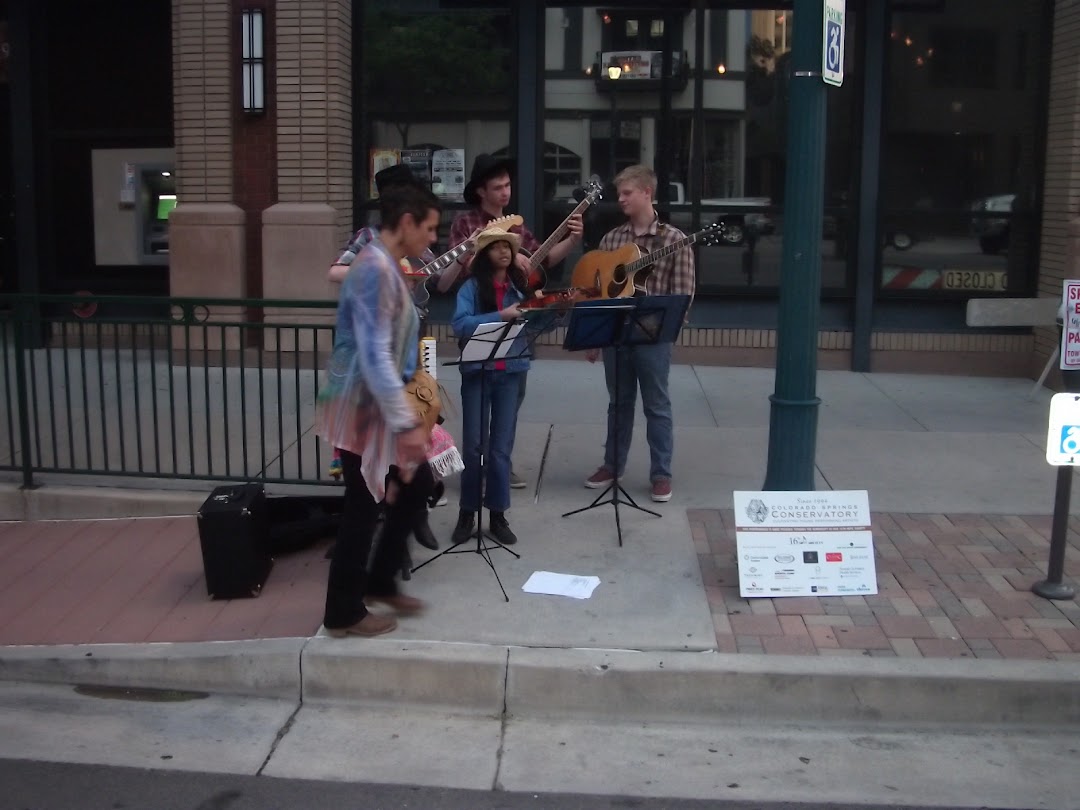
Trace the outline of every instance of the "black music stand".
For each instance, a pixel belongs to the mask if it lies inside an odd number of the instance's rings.
[[[462,348],[461,359],[443,364],[449,366],[480,362],[481,366],[481,445],[479,475],[479,501],[476,516],[475,548],[464,548],[465,542],[455,544],[413,568],[412,573],[447,554],[473,553],[480,555],[491,569],[507,603],[509,599],[490,555],[492,549],[501,548],[520,560],[520,555],[504,545],[483,529],[482,517],[484,505],[486,462],[491,421],[485,419],[487,403],[485,372],[492,369],[496,361],[517,359],[529,356],[535,335],[529,340],[527,325],[519,321],[482,323],[478,328],[481,332],[470,337]],[[488,430],[483,429],[484,421],[488,421]]]
[[[690,303],[690,295],[669,295],[606,299],[580,303],[572,309],[564,347],[568,350],[615,348],[673,342],[677,338]],[[619,547],[623,546],[619,508],[620,503],[660,518],[661,514],[638,505],[621,485],[618,470],[614,469],[612,482],[590,505],[562,514],[566,517],[608,504],[614,506]],[[616,361],[614,402],[618,403],[621,384],[618,365]],[[616,407],[614,415],[614,434],[617,439],[619,431],[619,413]],[[605,500],[609,492],[612,496]]]

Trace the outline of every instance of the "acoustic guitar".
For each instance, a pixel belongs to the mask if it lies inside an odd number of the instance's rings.
[[[563,221],[529,258],[530,269],[528,276],[526,294],[538,290],[543,290],[547,282],[546,272],[541,264],[553,247],[563,239],[567,231],[570,219],[576,215],[581,214],[602,196],[603,187],[598,179],[590,179],[584,187],[585,196]]]
[[[415,305],[421,309],[425,309],[430,299],[430,293],[426,283],[428,278],[437,275],[448,267],[472,248],[475,240],[468,237],[466,240],[417,270],[405,273],[406,278],[412,287],[412,295]],[[497,227],[507,231],[513,227],[522,225],[524,220],[521,215],[513,214],[504,216],[493,220],[484,227]]]
[[[643,255],[636,244],[631,243],[610,251],[596,250],[586,253],[575,266],[571,282],[571,288],[599,289],[601,298],[618,298],[647,293],[646,284],[657,261],[684,248],[697,244],[708,246],[717,245],[723,238],[724,228],[723,223],[715,223],[693,234],[686,236],[667,246]]]

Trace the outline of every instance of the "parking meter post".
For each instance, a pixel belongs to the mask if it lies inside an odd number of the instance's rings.
[[[1068,526],[1073,478],[1073,465],[1058,466],[1047,578],[1033,585],[1032,592],[1044,598],[1054,600],[1071,600],[1075,598],[1075,589],[1064,582],[1064,565],[1067,547]],[[1066,393],[1080,393],[1080,371],[1063,369],[1061,373]]]
[[[1034,593],[1047,599],[1056,600],[1070,600],[1075,598],[1075,589],[1064,582],[1064,564],[1067,545],[1067,536],[1073,475],[1073,467],[1068,465],[1058,467],[1050,552],[1047,579],[1036,583],[1031,589]]]

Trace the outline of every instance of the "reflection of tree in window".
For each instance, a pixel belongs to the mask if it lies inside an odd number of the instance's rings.
[[[571,150],[558,144],[545,141],[543,156],[543,199],[562,198],[569,197],[575,187],[582,185],[582,158]],[[506,157],[510,152],[505,147],[493,153],[494,157]]]
[[[410,124],[423,118],[488,110],[505,112],[509,103],[510,71],[510,49],[500,44],[511,41],[508,15],[472,12],[468,14],[409,14],[377,9],[366,14],[364,35],[365,88],[371,112],[393,122],[406,145]]]

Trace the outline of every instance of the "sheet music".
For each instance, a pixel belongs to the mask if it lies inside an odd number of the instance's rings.
[[[524,328],[524,323],[515,323],[511,325],[495,354],[491,354],[493,344],[499,340],[499,336],[507,327],[503,321],[479,324],[462,349],[461,362],[472,362],[485,361],[491,359],[505,359],[516,339]]]
[[[600,579],[595,576],[590,576],[566,574],[544,571],[534,571],[522,588],[523,592],[550,595],[565,596],[577,599],[589,599],[596,588],[600,583]]]

